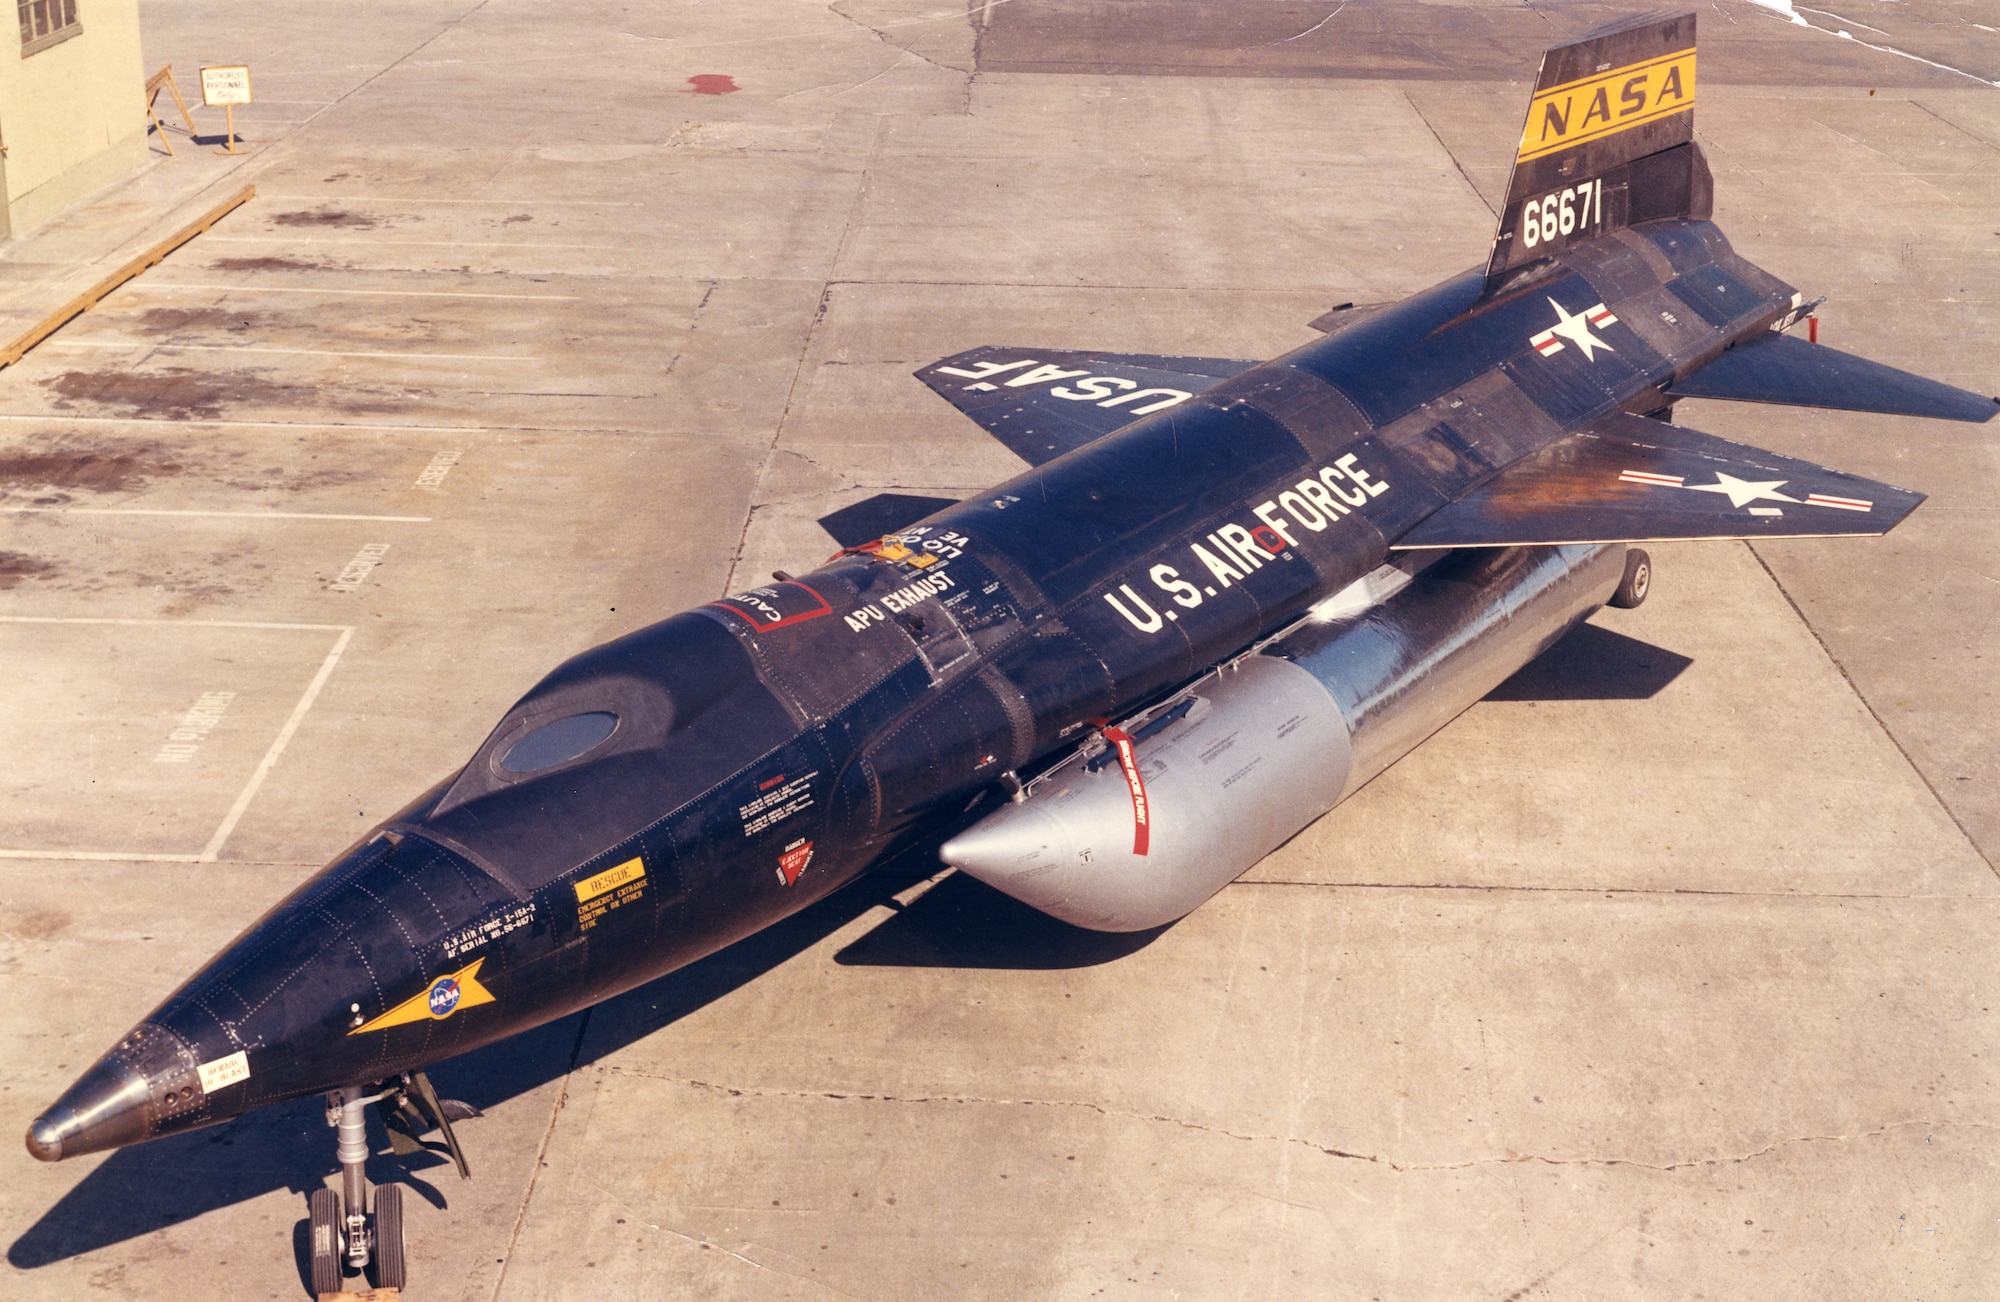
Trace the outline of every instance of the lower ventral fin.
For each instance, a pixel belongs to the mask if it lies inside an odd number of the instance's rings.
[[[1883,534],[1923,502],[1923,495],[1673,425],[1620,412],[1607,415],[1524,458],[1392,542],[1392,549]]]

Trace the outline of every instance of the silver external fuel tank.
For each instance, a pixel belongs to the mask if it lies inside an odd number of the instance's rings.
[[[1623,575],[1624,545],[1574,545],[1409,554],[1329,599],[1269,642],[1105,734],[1107,746],[1084,748],[1034,781],[1021,799],[974,824],[940,848],[944,861],[1041,911],[1094,931],[1134,931],[1159,926],[1185,915],[1528,663],[1609,599]]]
[[[1063,763],[1030,788],[1026,799],[990,815],[941,846],[943,860],[1036,908],[1080,927],[1106,931],[1140,930],[1180,918],[1335,804],[1348,771],[1348,729],[1333,698],[1307,671],[1282,659],[1250,655],[1223,667],[1132,731],[1133,741]]]
[[[1265,647],[1263,654],[1282,657],[1306,670],[1333,695],[1349,725],[1353,757],[1342,798],[1366,783],[1534,659],[1607,602],[1622,579],[1627,549],[1623,544],[1578,544],[1564,546],[1458,550],[1438,559],[1390,598],[1354,615],[1323,622],[1308,618]]]

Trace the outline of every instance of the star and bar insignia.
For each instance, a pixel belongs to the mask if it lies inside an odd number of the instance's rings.
[[[1808,493],[1803,499],[1776,491],[1793,481],[1785,480],[1749,481],[1721,471],[1714,472],[1717,482],[1710,484],[1686,483],[1685,477],[1638,470],[1625,470],[1618,475],[1619,481],[1655,487],[1679,488],[1725,495],[1733,507],[1746,508],[1756,515],[1781,515],[1782,507],[1753,507],[1754,502],[1768,501],[1862,512],[1871,512],[1874,504],[1870,501],[1819,493]]]
[[[1592,327],[1600,329],[1617,323],[1618,318],[1601,302],[1572,315],[1552,296],[1548,300],[1558,317],[1558,323],[1530,337],[1530,344],[1545,358],[1564,350],[1566,340],[1580,348],[1586,361],[1594,361],[1596,348],[1609,352],[1617,351],[1608,342],[1592,333]]]

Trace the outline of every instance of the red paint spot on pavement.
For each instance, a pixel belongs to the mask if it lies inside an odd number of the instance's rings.
[[[687,79],[692,94],[711,95],[720,95],[737,92],[740,88],[734,82],[732,76],[720,74],[700,74]]]

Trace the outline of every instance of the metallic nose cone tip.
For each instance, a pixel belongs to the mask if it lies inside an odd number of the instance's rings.
[[[29,1128],[26,1138],[27,1150],[37,1159],[46,1162],[55,1162],[63,1157],[63,1129],[49,1118],[45,1116],[36,1119]]]
[[[147,1079],[123,1064],[108,1059],[97,1064],[74,1083],[57,1102],[33,1122],[25,1139],[29,1152],[38,1159],[50,1162],[119,1147],[146,1139],[153,1133],[148,1108]]]

